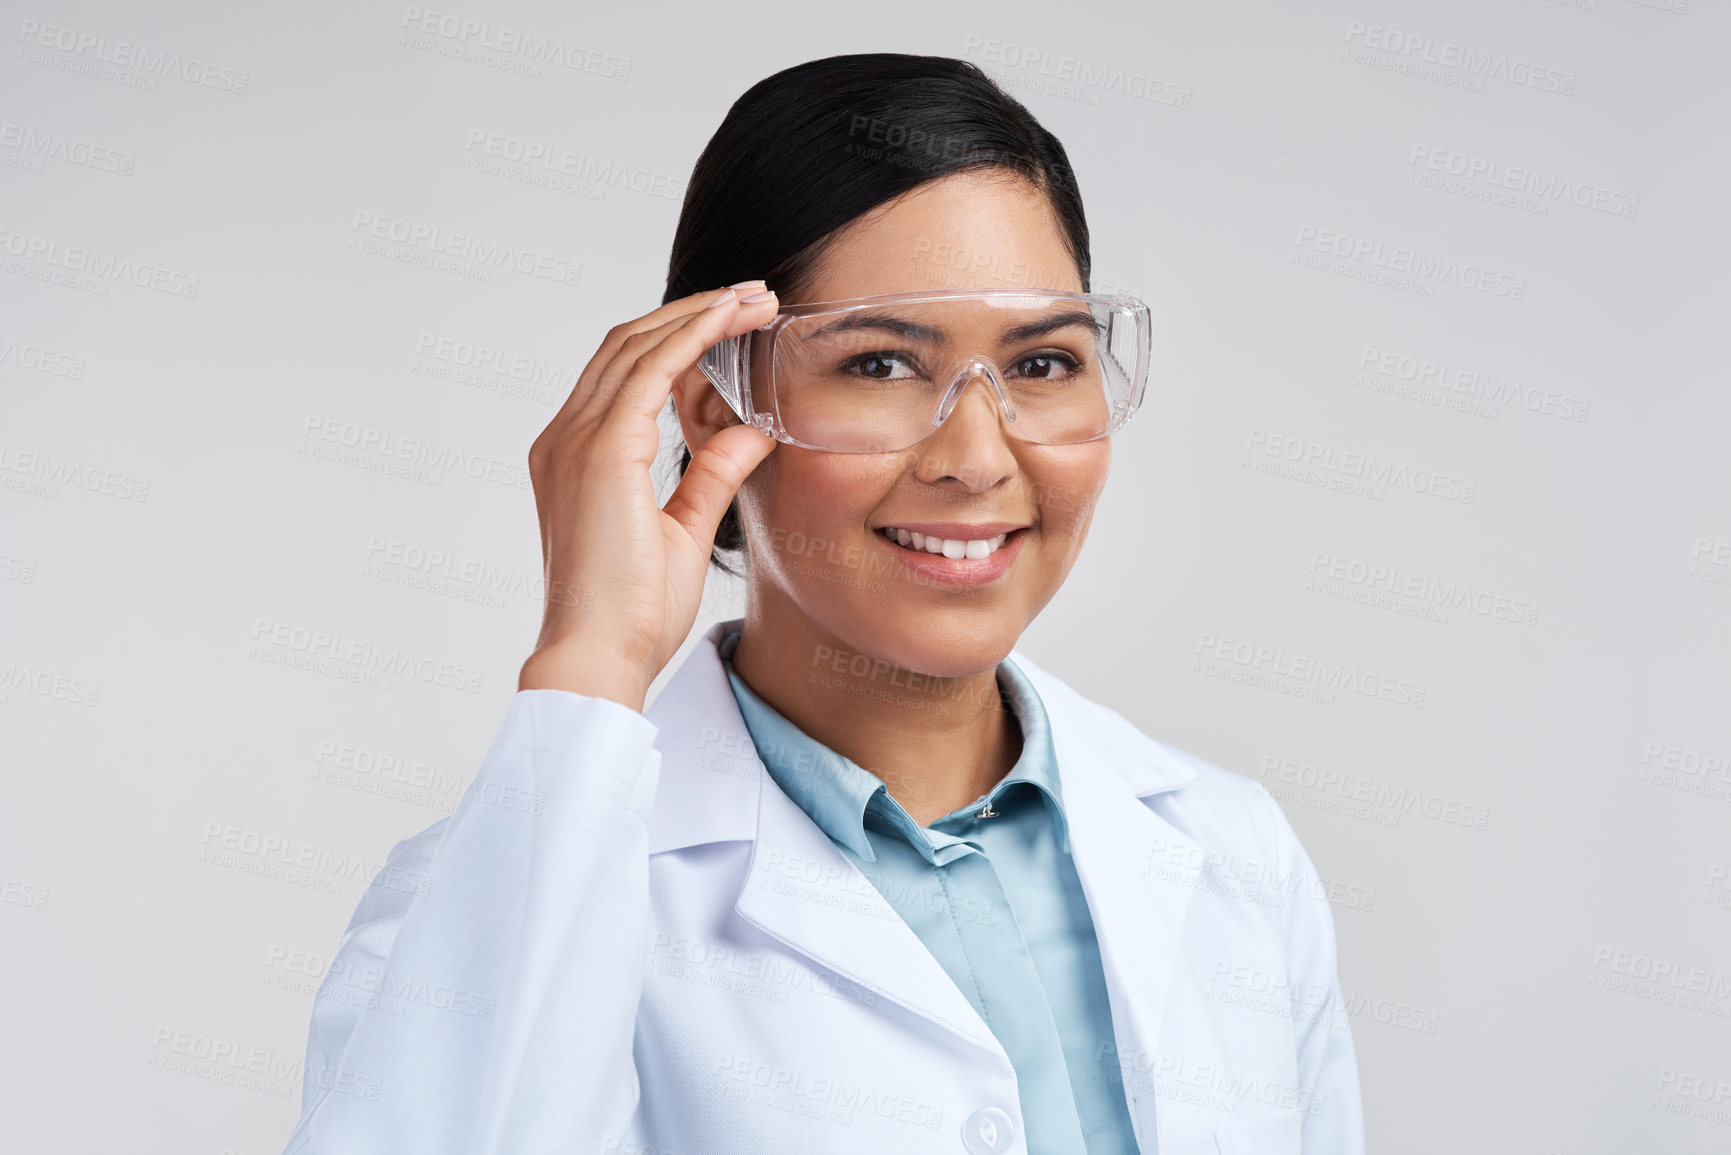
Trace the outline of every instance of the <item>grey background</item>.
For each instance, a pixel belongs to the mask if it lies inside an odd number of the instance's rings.
[[[1268,784],[1331,884],[1373,1152],[1704,1153],[1731,1149],[1731,585],[1731,478],[1725,384],[1727,11],[1704,1],[1005,4],[969,13],[901,2],[837,10],[779,1],[670,12],[624,5],[8,3],[0,81],[0,955],[8,1148],[259,1154],[279,1149],[294,1121],[311,994],[368,876],[392,844],[450,811],[497,727],[539,623],[538,536],[523,457],[607,327],[654,306],[689,166],[733,98],[772,70],[839,51],[898,50],[965,56],[989,68],[1064,140],[1080,173],[1095,238],[1096,287],[1137,291],[1154,307],[1159,354],[1147,408],[1115,441],[1114,474],[1081,564],[1020,644],[1037,661],[1155,735]],[[488,280],[413,264],[413,245],[356,250],[369,212],[581,265],[575,285],[496,268]],[[1468,503],[1394,484],[1367,494],[1268,471],[1273,436],[1444,475]],[[510,54],[404,25],[417,9],[531,31],[591,50],[590,67],[510,71]],[[593,177],[547,188],[477,168],[476,131],[572,151]],[[352,661],[298,669],[278,624],[443,664],[449,676],[367,675]],[[1267,668],[1300,655],[1424,687],[1417,707],[1343,690],[1316,701]],[[477,472],[385,473],[385,455],[314,456],[345,423],[457,454]],[[1500,274],[1486,293],[1444,277],[1393,285],[1372,279],[1398,247]],[[1483,177],[1433,187],[1474,156],[1550,183],[1512,201]],[[1376,372],[1383,352],[1447,366],[1444,384]],[[538,382],[458,365],[469,345],[498,350]],[[1372,566],[1418,580],[1429,601],[1349,579]],[[738,609],[738,589],[716,582],[694,634]],[[180,61],[178,73],[113,59],[122,40]],[[164,271],[156,289],[113,274],[120,261]],[[1324,233],[1368,247],[1328,265]],[[1459,50],[1492,74],[1422,64]]]

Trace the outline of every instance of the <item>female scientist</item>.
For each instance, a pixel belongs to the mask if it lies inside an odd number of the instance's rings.
[[[301,1118],[288,1152],[442,1155],[936,1155],[1359,1155],[1364,1145],[1355,1055],[1338,984],[1332,915],[1313,866],[1272,798],[1256,782],[1153,740],[1012,648],[1074,566],[1110,466],[1110,436],[1139,406],[1149,355],[1149,311],[1132,297],[1089,294],[1089,232],[1061,144],[972,64],[881,53],[816,60],[764,79],[736,102],[697,162],[676,231],[663,306],[612,329],[530,454],[549,592],[542,629],[493,744],[455,813],[397,846],[356,910],[312,1012]],[[713,549],[742,554],[746,612],[711,629],[645,712],[646,691],[692,630]],[[671,398],[688,451],[677,488],[660,508],[652,481],[660,411]]]

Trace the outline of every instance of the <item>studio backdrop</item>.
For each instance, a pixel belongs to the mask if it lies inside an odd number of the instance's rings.
[[[1324,877],[1362,1079],[1370,1151],[1403,1155],[1711,1155],[1731,1150],[1731,400],[1726,374],[1731,11],[1707,0],[1358,0],[867,6],[493,3],[127,4],[7,0],[0,80],[0,863],[0,1144],[11,1150],[257,1155],[280,1150],[297,1116],[311,1002],[350,914],[392,845],[452,812],[497,728],[535,638],[545,589],[526,455],[607,329],[655,306],[690,166],[735,97],[760,78],[802,60],[859,50],[944,54],[976,62],[1058,134],[1076,167],[1093,231],[1094,290],[1134,292],[1152,306],[1156,354],[1145,409],[1113,441],[1113,473],[1078,568],[1020,645],[1034,660],[1154,736],[1259,781],[1278,799]],[[1292,1013],[1272,975],[1226,972],[1210,995]],[[693,637],[742,608],[739,584],[713,579]],[[1219,1072],[1160,1093],[1241,1095]],[[993,254],[933,249],[930,261],[990,271]]]

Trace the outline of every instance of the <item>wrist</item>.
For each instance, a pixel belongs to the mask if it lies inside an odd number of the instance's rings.
[[[609,699],[641,714],[649,687],[624,670],[617,659],[605,659],[590,653],[547,649],[535,652],[524,663],[519,673],[518,690],[559,689],[585,696]]]

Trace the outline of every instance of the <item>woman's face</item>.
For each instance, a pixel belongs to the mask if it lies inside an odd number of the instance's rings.
[[[987,380],[975,378],[943,424],[913,449],[886,453],[833,453],[779,444],[747,480],[738,498],[754,609],[773,622],[777,614],[803,615],[800,632],[833,638],[839,647],[919,673],[950,677],[976,673],[999,662],[1068,576],[1080,550],[1110,463],[1110,439],[1060,446],[1032,445],[1009,432]],[[826,301],[905,291],[1011,286],[1082,291],[1079,275],[1049,203],[1041,192],[1003,169],[957,174],[926,184],[850,224],[835,237],[797,300]],[[953,561],[901,546],[885,529],[936,528],[942,538],[981,539],[1009,533],[999,550],[985,559]]]

